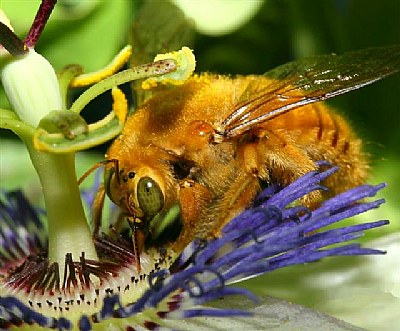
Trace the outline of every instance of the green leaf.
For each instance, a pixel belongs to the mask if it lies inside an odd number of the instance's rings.
[[[130,66],[134,67],[145,63],[152,62],[157,54],[180,50],[182,46],[192,47],[194,42],[194,26],[192,20],[188,19],[179,8],[169,1],[146,1],[142,6],[133,24],[128,36],[129,42],[133,47],[133,53],[131,59]],[[151,95],[151,91],[142,91],[140,82],[133,82],[132,85],[135,95],[134,99],[137,105],[141,104],[147,97]]]
[[[192,20],[188,19],[178,7],[168,1],[146,1],[143,5],[138,13],[131,30],[129,34],[129,42],[133,47],[133,53],[131,63],[131,67],[137,66],[145,63],[152,62],[157,54],[180,50],[184,46],[192,47],[194,40],[194,26]]]

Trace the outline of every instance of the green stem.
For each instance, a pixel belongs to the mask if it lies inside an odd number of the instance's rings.
[[[83,251],[87,259],[99,260],[92,239],[91,232],[84,213],[75,171],[74,153],[62,154],[51,154],[35,150],[30,141],[25,141],[33,164],[39,176],[42,186],[47,214],[49,237],[49,245],[48,254],[50,263],[54,262],[58,262],[60,269],[60,274],[63,278],[64,266],[64,262],[66,253],[72,253],[73,259],[78,260]]]

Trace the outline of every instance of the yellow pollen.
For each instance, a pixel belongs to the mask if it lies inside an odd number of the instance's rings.
[[[132,46],[128,45],[121,50],[107,66],[97,71],[90,73],[83,74],[76,77],[70,82],[70,87],[81,87],[91,85],[100,81],[116,73],[126,64],[130,57],[132,53]]]

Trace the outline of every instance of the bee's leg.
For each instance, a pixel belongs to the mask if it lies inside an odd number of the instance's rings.
[[[224,225],[250,205],[259,190],[259,180],[256,176],[252,176],[240,169],[237,173],[236,178],[231,182],[228,189],[224,192],[222,196],[214,197],[206,187],[198,183],[194,182],[192,186],[181,188],[179,197],[182,208],[182,217],[184,225],[180,238],[178,240],[179,248],[183,248],[191,241],[195,238],[205,239],[219,237],[222,229]]]
[[[121,212],[120,212],[115,222],[111,225],[115,230],[118,233],[122,233],[125,227],[126,227],[127,215]]]
[[[249,174],[242,170],[243,171],[238,171],[236,179],[231,184],[226,192],[218,199],[211,204],[208,208],[211,212],[207,213],[207,215],[201,215],[213,225],[210,226],[211,234],[215,237],[220,237],[222,228],[232,219],[249,207],[260,189],[260,185],[258,177],[251,174]]]
[[[199,221],[199,216],[212,199],[211,192],[206,187],[191,179],[185,179],[181,182],[179,194],[179,201],[181,208],[181,215],[183,223],[183,227],[178,240],[174,244],[174,248],[176,251],[180,251],[195,238],[205,238],[207,235],[207,229]]]
[[[105,188],[103,184],[101,184],[95,195],[94,202],[93,200],[92,215],[92,221],[94,226],[94,230],[93,235],[97,235],[99,232],[101,224],[103,207],[104,207],[105,193]]]

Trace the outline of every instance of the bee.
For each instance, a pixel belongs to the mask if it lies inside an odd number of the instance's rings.
[[[232,77],[210,74],[202,74],[192,77],[183,86],[161,89],[139,107],[127,120],[122,132],[108,150],[104,190],[108,196],[126,215],[131,228],[134,250],[138,260],[146,242],[159,243],[167,233],[176,232],[172,246],[178,252],[196,237],[204,239],[218,237],[223,226],[235,216],[250,206],[263,187],[272,183],[285,186],[310,171],[317,169],[316,162],[322,160],[339,167],[338,172],[323,183],[332,195],[363,183],[367,177],[368,163],[366,155],[362,150],[362,143],[346,120],[321,101],[346,93],[372,83],[400,70],[400,45],[384,48],[375,48],[338,55],[324,55],[295,61],[276,68],[261,76],[252,75]],[[313,209],[324,198],[323,193],[316,192],[305,197],[303,203]]]

